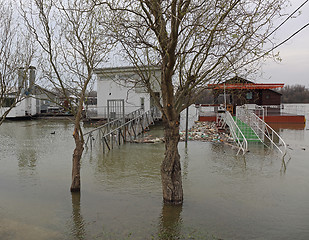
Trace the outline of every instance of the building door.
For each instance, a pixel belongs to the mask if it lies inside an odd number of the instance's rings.
[[[108,121],[111,121],[118,118],[123,118],[123,120],[125,115],[124,106],[124,99],[114,99],[112,100],[107,100],[107,117]]]

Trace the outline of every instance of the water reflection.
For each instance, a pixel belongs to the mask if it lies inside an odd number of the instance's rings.
[[[183,222],[181,214],[182,212],[182,205],[178,206],[163,204],[160,218],[159,229],[159,235],[158,233],[159,239],[165,240],[168,239],[170,240],[179,239],[181,238],[182,221]]]
[[[161,192],[160,164],[163,158],[163,144],[128,144],[123,145],[118,149],[105,154],[99,151],[92,156],[97,160],[92,159],[89,163],[95,166],[95,176],[98,182],[105,188],[111,189],[116,187],[119,190],[124,191],[128,191],[129,188],[137,190],[143,189],[145,191],[150,191]]]
[[[38,173],[36,168],[37,166],[37,154],[35,150],[33,149],[22,149],[22,150],[18,152],[17,157],[18,161],[18,165],[20,181],[26,184],[32,182],[33,186],[37,184],[38,177]]]
[[[18,154],[18,166],[20,170],[29,170],[33,172],[34,172],[36,168],[37,156],[36,151],[33,149],[22,149]]]
[[[246,175],[253,172],[260,173],[267,172],[273,169],[277,168],[277,172],[284,168],[283,164],[286,164],[289,158],[287,157],[283,163],[282,156],[280,152],[275,150],[276,149],[271,149],[264,145],[259,143],[250,143],[249,150],[245,155],[240,154],[236,156],[236,150],[231,148],[228,146],[220,144],[211,144],[211,151],[208,157],[212,160],[214,164],[212,167],[216,171],[214,172],[223,173],[228,176],[236,174],[234,173],[242,174]]]
[[[85,239],[86,232],[85,229],[85,223],[83,218],[81,214],[81,193],[78,193],[76,192],[71,194],[72,198],[72,220],[71,233],[74,237],[74,239],[82,240]]]
[[[16,154],[18,168],[19,172],[20,179],[24,184],[30,181],[34,181],[35,185],[37,182],[37,177],[38,173],[37,170],[38,152],[37,154],[39,142],[42,138],[38,134],[39,127],[37,122],[31,123],[23,124],[23,122],[18,122],[14,128],[15,130],[11,129],[11,132],[7,132],[9,138],[15,139],[15,143],[13,148],[11,149],[12,153]]]

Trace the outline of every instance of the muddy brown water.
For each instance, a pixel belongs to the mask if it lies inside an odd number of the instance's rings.
[[[5,122],[0,128],[0,239],[281,239],[309,239],[309,129],[278,129],[279,133],[287,141],[291,158],[288,163],[286,172],[281,171],[281,159],[279,153],[265,148],[260,145],[252,145],[250,152],[244,156],[235,156],[236,152],[227,145],[208,142],[189,142],[187,149],[184,143],[179,144],[183,174],[184,204],[180,207],[163,206],[162,201],[160,171],[160,164],[164,154],[164,147],[163,143],[149,144],[126,144],[104,155],[99,147],[86,151],[82,160],[82,189],[81,194],[70,195],[71,158],[74,144],[72,136],[73,125],[69,122],[63,121],[35,120],[31,121]],[[155,127],[149,134],[156,136],[162,135],[162,127]]]

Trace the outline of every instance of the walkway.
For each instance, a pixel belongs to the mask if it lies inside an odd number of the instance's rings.
[[[160,117],[155,114],[156,113],[155,108],[145,112],[141,109],[135,111],[128,114],[123,118],[119,118],[109,122],[84,134],[84,136],[87,136],[86,147],[90,146],[91,150],[94,144],[100,143],[98,144],[103,148],[103,152],[109,151],[115,147],[125,143],[136,139],[138,135],[143,134],[148,128],[151,125]]]

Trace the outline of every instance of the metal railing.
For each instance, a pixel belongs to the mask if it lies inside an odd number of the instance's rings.
[[[255,112],[259,114],[259,115],[264,116],[263,112],[263,108],[253,109],[249,109],[248,106],[245,105],[238,108],[237,109],[236,119],[238,119],[249,126],[253,131],[261,142],[264,142],[264,131],[261,129],[265,128],[264,121],[257,121],[256,117],[257,115],[252,112]]]
[[[209,105],[196,105],[196,107],[198,110],[198,115],[201,116],[211,116],[215,115],[217,111],[218,105],[213,105],[207,104]]]
[[[230,132],[235,142],[239,148],[237,154],[238,155],[241,150],[243,152],[243,156],[248,150],[248,143],[246,138],[234,120],[232,116],[229,111],[224,112],[226,113],[221,113],[227,125],[229,126]]]
[[[253,112],[248,109],[247,109],[245,105],[244,107],[240,107],[237,111],[237,117],[250,126],[253,130],[259,137],[267,147],[272,148],[276,148],[282,155],[283,160],[284,158],[287,153],[287,148],[286,144],[279,134],[274,130],[266,123],[259,117]]]
[[[108,106],[87,105],[86,105],[85,110],[86,119],[87,118],[97,118],[108,119],[108,117],[111,117],[111,111],[109,114],[108,107]],[[124,106],[125,112],[129,112],[131,113],[140,109],[140,107],[138,106]],[[120,118],[124,116],[123,115],[122,111],[117,112],[117,111],[113,113],[115,118],[114,119]]]
[[[156,118],[154,109],[144,112],[141,108],[129,114],[125,115],[125,119],[122,118],[114,120],[103,125],[84,134],[87,138],[87,139],[85,144],[87,148],[89,143],[91,149],[96,142],[99,142],[102,146],[104,154],[108,150],[112,149],[116,146],[118,146],[128,141],[131,141],[137,138],[137,136],[144,132],[148,129],[149,125],[153,124]]]

